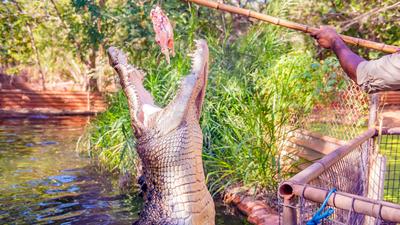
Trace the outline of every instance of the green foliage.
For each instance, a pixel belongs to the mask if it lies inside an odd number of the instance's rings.
[[[280,158],[279,153],[280,147],[289,131],[299,125],[304,117],[310,112],[320,93],[316,91],[315,87],[323,82],[320,67],[312,68],[311,64],[315,63],[310,52],[304,52],[293,49],[291,45],[279,38],[288,34],[283,30],[274,28],[270,26],[261,25],[255,27],[244,37],[240,39],[228,49],[221,49],[212,55],[216,60],[211,65],[209,86],[207,92],[206,104],[203,111],[202,125],[205,138],[205,160],[210,186],[213,191],[219,192],[232,183],[242,182],[246,185],[257,186],[270,190],[274,189],[279,181],[280,171]]]
[[[129,113],[126,109],[128,108],[124,93],[120,92],[110,97],[109,101],[113,103],[106,112],[97,117],[89,129],[80,139],[78,143],[78,149],[89,154],[91,157],[98,158],[107,169],[111,171],[115,171],[125,173],[127,172],[135,174],[136,173],[138,164],[136,151],[133,151],[135,142],[131,131]]]
[[[317,26],[322,25],[330,25],[336,27],[339,32],[347,35],[394,45],[400,45],[400,28],[399,24],[400,18],[400,3],[396,0],[375,1],[371,0],[353,0],[349,1],[329,0],[322,1],[312,0],[303,0],[301,10],[294,8],[291,9],[291,19],[297,20],[301,23],[305,21],[311,25]],[[367,58],[375,58],[383,54],[383,53],[364,48],[354,48],[352,49]]]
[[[26,34],[26,27],[23,25],[27,22],[33,19],[30,15],[24,15],[20,16],[17,12],[16,7],[9,2],[2,2],[0,5],[0,31],[2,34],[0,37],[0,62],[2,65],[7,64],[15,64],[18,62],[22,62],[26,63],[29,56],[32,52],[30,46],[30,42],[29,38]]]

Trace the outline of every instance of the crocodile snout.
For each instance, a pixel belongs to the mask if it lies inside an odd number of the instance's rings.
[[[118,65],[118,64],[127,65],[127,58],[125,54],[120,50],[118,48],[111,46],[113,47],[108,48],[107,52],[109,59],[109,61],[112,67],[114,67]]]

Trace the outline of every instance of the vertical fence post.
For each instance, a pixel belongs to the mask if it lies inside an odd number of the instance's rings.
[[[283,225],[297,225],[297,216],[296,209],[295,207],[293,198],[284,198],[283,215]]]
[[[378,142],[379,138],[374,137],[370,142],[368,146],[368,164],[369,162],[368,168],[369,168],[367,180],[367,189],[366,191],[367,197],[376,200],[382,200],[383,196],[384,180],[384,173],[386,166],[386,158],[379,154],[378,149],[379,149]],[[379,104],[379,94],[371,94],[370,102],[369,115],[368,127],[372,128],[376,127],[377,123]],[[364,225],[377,224],[377,218],[367,217],[364,222]]]

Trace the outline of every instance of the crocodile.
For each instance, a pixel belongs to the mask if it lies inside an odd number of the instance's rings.
[[[199,122],[207,84],[209,51],[206,41],[199,39],[196,43],[196,49],[192,55],[192,66],[190,74],[183,78],[176,95],[166,107],[162,108],[155,104],[152,95],[143,87],[144,72],[132,65],[128,64],[128,60],[123,52],[114,47],[109,47],[108,52],[111,66],[115,69],[119,77],[121,85],[127,97],[132,129],[136,138],[136,150],[142,162],[143,182],[145,187],[144,198],[144,203],[139,219],[133,224],[142,225],[215,225],[215,208],[213,200],[206,186],[202,158],[202,144],[203,140],[201,128]]]

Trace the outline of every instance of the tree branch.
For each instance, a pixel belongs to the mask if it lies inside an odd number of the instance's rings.
[[[26,25],[28,32],[29,38],[30,36],[31,44],[32,48],[35,53],[36,59],[36,64],[37,64],[39,68],[39,72],[41,76],[42,89],[45,90],[46,90],[45,81],[45,74],[44,74],[41,62],[39,53],[36,46],[36,42],[33,33],[32,24],[28,21],[27,20]],[[11,0],[11,2],[13,2],[17,8],[20,14],[26,14],[23,10],[19,4],[16,0]]]
[[[378,14],[385,11],[396,8],[396,7],[400,7],[400,2],[398,2],[393,4],[382,8],[378,7],[371,10],[354,18],[350,20],[345,21],[340,24],[340,27],[342,27],[342,30],[347,30],[353,25],[360,22],[363,18],[372,16],[373,15]]]

